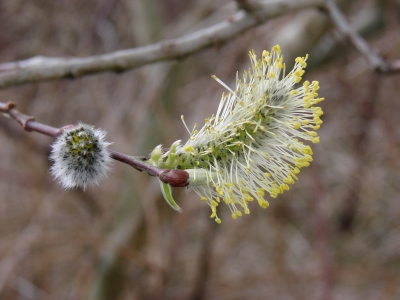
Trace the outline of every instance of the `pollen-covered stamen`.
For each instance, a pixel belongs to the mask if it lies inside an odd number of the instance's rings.
[[[163,165],[166,158],[173,156],[174,160],[169,162],[170,167],[180,168],[194,174],[189,180],[189,186],[208,203],[212,211],[211,217],[220,222],[216,212],[219,202],[229,205],[233,218],[249,213],[248,203],[255,200],[265,209],[269,204],[264,198],[267,193],[273,198],[289,189],[289,185],[294,183],[301,168],[308,166],[312,159],[311,147],[303,144],[299,139],[319,143],[319,138],[316,132],[322,123],[322,109],[313,106],[324,99],[318,97],[319,82],[305,82],[297,89],[292,88],[302,79],[308,56],[297,58],[293,69],[285,76],[285,67],[279,46],[274,46],[271,52],[263,51],[261,60],[257,60],[254,51],[249,52],[252,68],[244,73],[242,79],[236,78],[236,91],[233,91],[217,78],[212,77],[228,89],[229,94],[223,95],[216,115],[205,120],[205,125],[197,131],[192,133],[186,144],[177,146],[158,160],[159,166]]]

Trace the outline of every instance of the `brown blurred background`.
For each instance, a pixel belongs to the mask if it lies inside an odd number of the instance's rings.
[[[0,299],[32,300],[37,299],[194,299],[400,299],[400,74],[380,75],[373,72],[364,58],[348,44],[342,42],[324,13],[312,8],[272,20],[223,45],[204,50],[178,62],[162,62],[119,74],[104,73],[73,80],[60,80],[0,90],[0,102],[15,101],[20,111],[35,116],[38,121],[57,127],[82,121],[108,131],[107,139],[113,142],[112,149],[131,155],[147,155],[158,143],[168,145],[179,139],[186,140],[188,135],[179,117],[183,114],[189,128],[215,112],[224,88],[210,77],[213,73],[229,85],[234,87],[235,73],[249,68],[248,51],[254,48],[258,54],[277,43],[281,44],[287,64],[299,55],[311,54],[305,79],[320,81],[324,124],[320,129],[321,143],[314,146],[314,162],[300,174],[299,180],[288,192],[270,201],[270,207],[264,211],[255,204],[250,215],[232,220],[226,206],[221,209],[222,224],[218,225],[209,217],[210,209],[193,193],[176,188],[173,192],[184,213],[176,213],[163,200],[156,180],[116,161],[107,180],[85,190],[64,190],[50,177],[48,160],[51,138],[34,133],[24,132],[15,121],[0,117]],[[236,12],[236,2],[227,0],[154,1],[142,0],[0,0],[0,63],[30,58],[37,55],[52,56],[90,56],[144,45],[168,38],[175,38],[224,20]],[[400,1],[363,1],[346,1],[342,8],[352,23],[386,59],[400,59]]]

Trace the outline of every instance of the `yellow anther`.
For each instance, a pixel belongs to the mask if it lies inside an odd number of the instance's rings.
[[[261,207],[265,209],[266,208],[269,206],[269,202],[267,201],[265,201],[263,202]]]
[[[316,125],[320,125],[324,122],[318,117],[314,117],[313,119]]]
[[[236,213],[232,213],[232,218],[234,219],[238,218],[237,217]]]
[[[184,147],[184,151],[189,152],[193,152],[196,150],[192,147],[194,146],[189,145]]]
[[[245,195],[245,201],[250,202],[254,200],[254,198],[249,195]]]
[[[318,137],[316,137],[312,139],[312,142],[315,143],[319,143],[320,142],[320,138]]]
[[[221,186],[216,186],[216,190],[218,193],[219,194],[222,196],[223,195],[224,195],[223,191]]]
[[[294,73],[295,76],[300,77],[306,72],[300,67],[298,67]]]
[[[281,187],[283,190],[288,190],[291,188],[286,184],[282,184]]]
[[[279,55],[281,52],[281,50],[279,45],[276,45],[272,47],[272,51],[276,51]]]
[[[250,210],[246,207],[244,210],[245,215],[246,214],[250,214]]]
[[[295,129],[299,129],[301,127],[301,123],[299,122],[294,122],[293,125],[294,130]]]
[[[307,135],[314,137],[318,136],[318,134],[316,132],[312,131],[308,132],[307,131]]]
[[[239,217],[243,215],[242,214],[240,211],[236,211],[236,215]]]
[[[199,198],[203,201],[208,201],[208,198],[204,197]]]
[[[297,62],[300,64],[301,64],[301,65],[304,69],[307,65],[305,62],[305,58],[301,57],[298,57],[294,60]]]
[[[283,179],[283,182],[286,183],[290,184],[294,184],[294,181],[290,175],[288,177]]]
[[[311,147],[307,145],[307,146],[304,147],[301,152],[305,154],[312,155],[313,153]]]

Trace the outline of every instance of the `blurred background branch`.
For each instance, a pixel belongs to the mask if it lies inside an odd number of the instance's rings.
[[[371,65],[374,70],[385,73],[400,72],[400,60],[395,61],[391,62],[387,62],[371,48],[368,44],[351,26],[346,20],[345,16],[341,13],[334,0],[327,0],[326,5],[329,14],[331,19],[339,33],[351,43],[368,61]]]
[[[281,1],[268,1],[251,3],[247,2],[246,7],[252,9],[251,13],[240,11],[224,21],[212,26],[194,32],[180,38],[161,41],[151,45],[130,49],[117,51],[112,53],[82,58],[69,57],[63,58],[54,58],[38,56],[21,61],[0,64],[0,89],[23,84],[65,78],[74,78],[106,71],[120,72],[155,62],[181,59],[187,56],[208,47],[218,47],[247,30],[271,19],[300,9],[323,4],[322,0],[285,0]]]

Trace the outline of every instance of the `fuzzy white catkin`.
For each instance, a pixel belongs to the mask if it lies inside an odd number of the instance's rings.
[[[85,189],[87,185],[97,183],[99,179],[105,177],[107,172],[110,168],[111,159],[107,147],[111,144],[104,140],[106,132],[100,129],[96,129],[92,126],[80,122],[76,126],[64,130],[62,134],[58,136],[52,145],[52,150],[49,158],[53,163],[50,170],[55,179],[57,179],[62,186],[67,189],[78,187]]]

